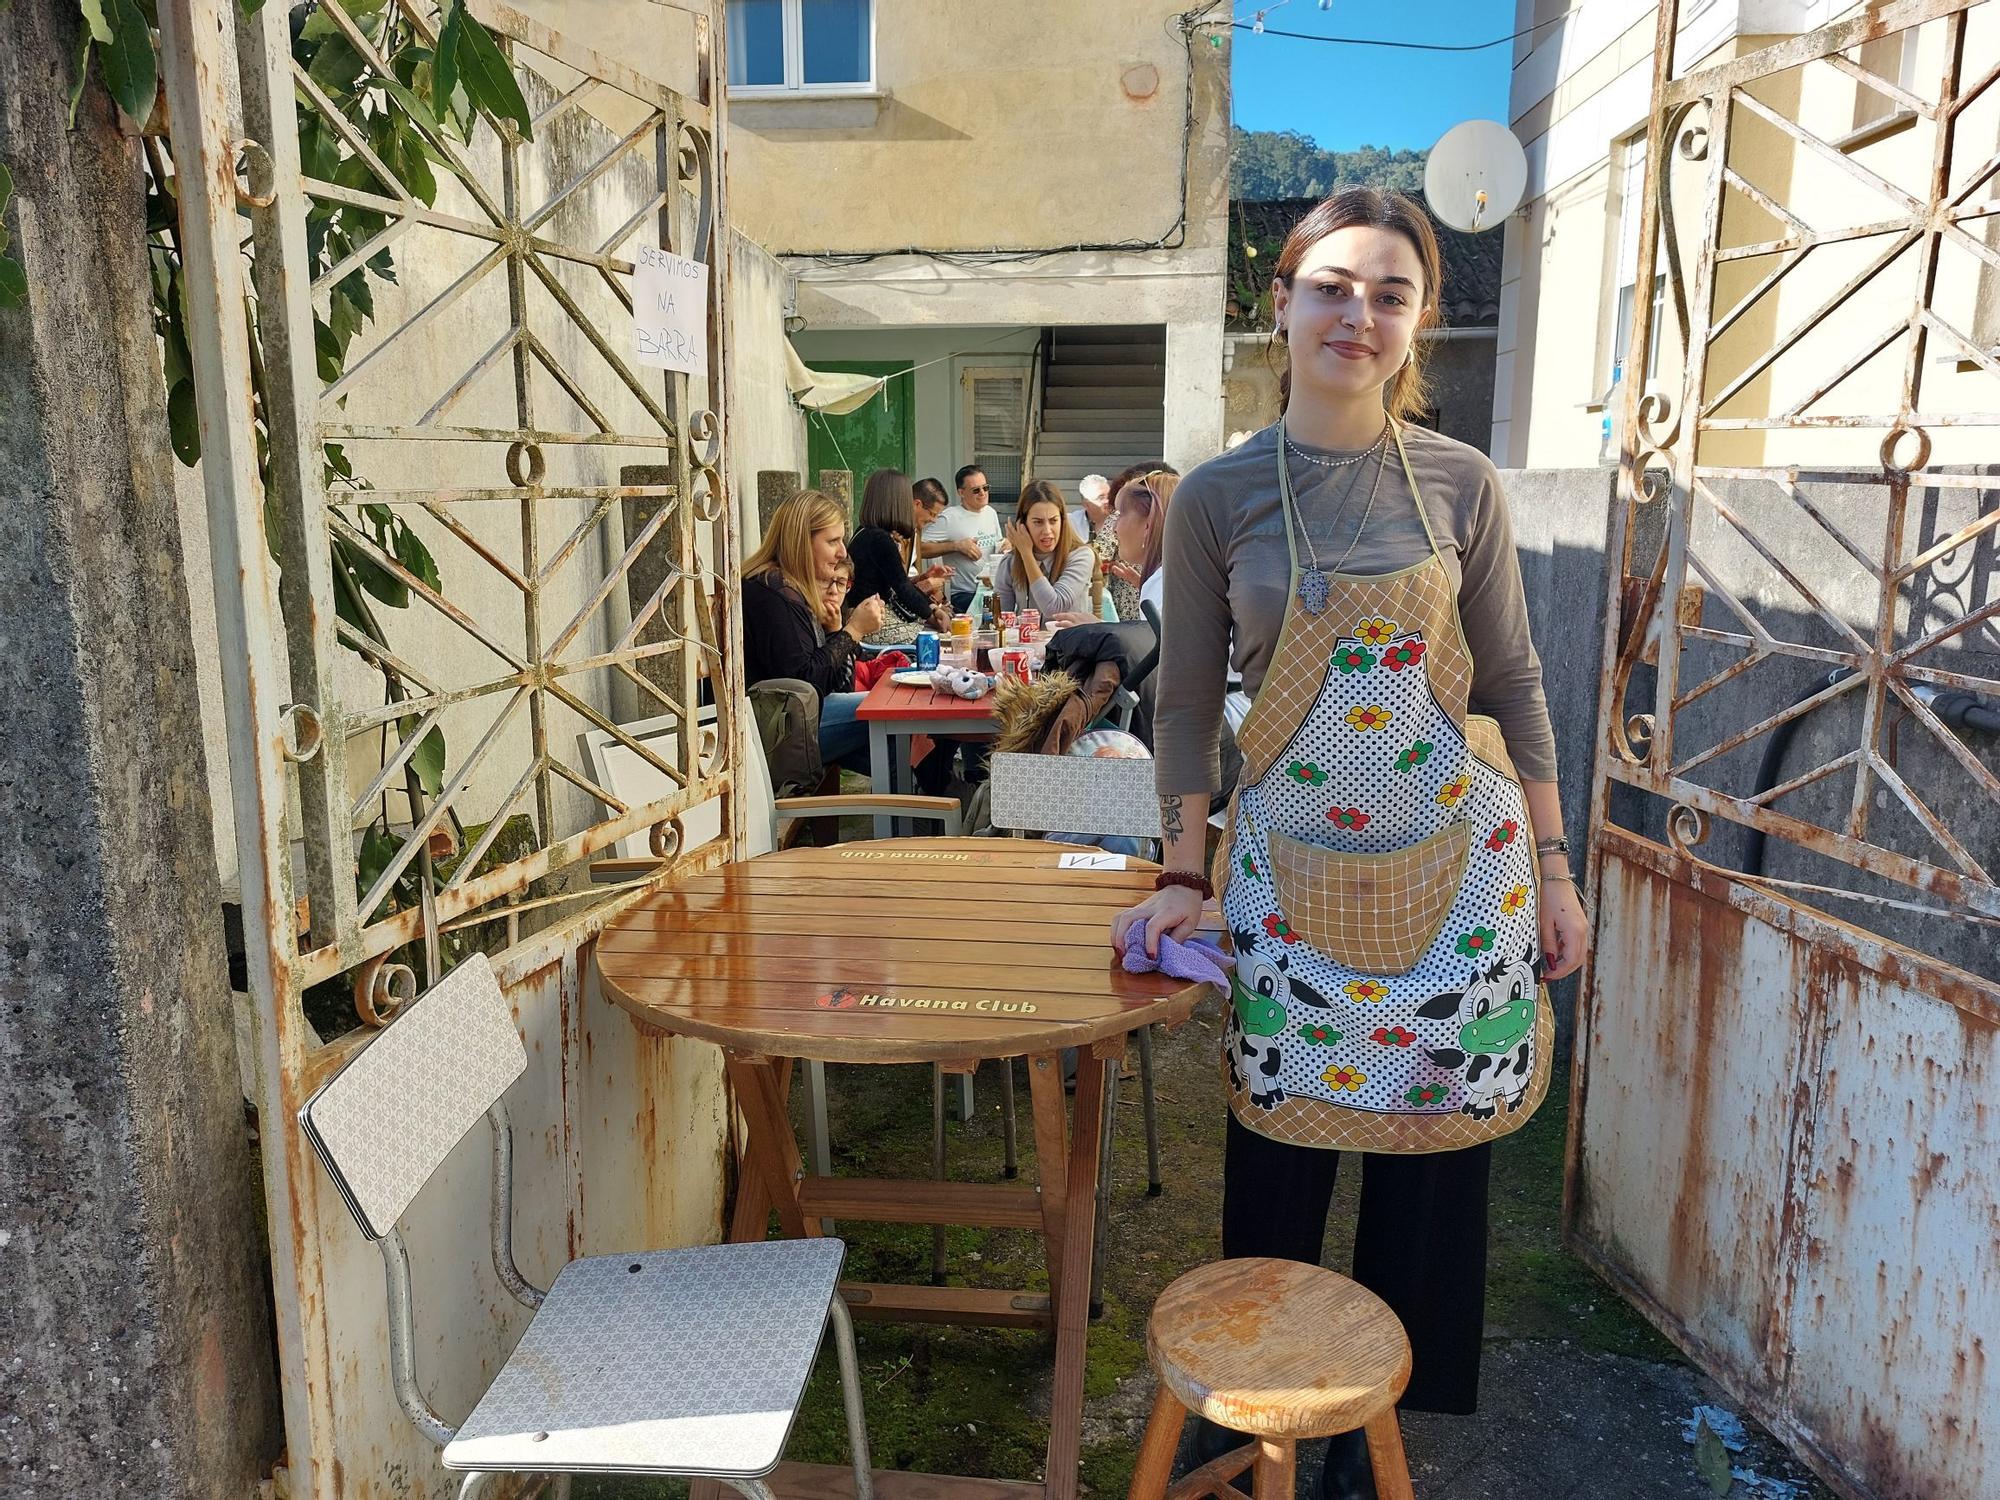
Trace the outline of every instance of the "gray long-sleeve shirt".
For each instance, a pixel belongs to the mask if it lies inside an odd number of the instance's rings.
[[[1097,557],[1087,542],[1072,548],[1060,577],[1051,576],[1055,552],[1036,554],[1036,561],[1043,575],[1031,584],[1024,597],[1018,590],[1013,557],[1003,558],[995,569],[997,610],[1016,611],[1029,608],[1038,610],[1043,616],[1089,609],[1090,583]]]
[[[1232,667],[1253,699],[1263,683],[1290,596],[1290,569],[1277,472],[1275,424],[1193,470],[1181,481],[1169,508],[1165,532],[1163,633],[1154,727],[1157,786],[1163,795],[1213,791],[1219,786],[1218,739],[1227,674]],[[1457,589],[1459,614],[1473,662],[1472,707],[1498,721],[1515,767],[1526,780],[1556,779],[1555,742],[1530,629],[1509,514],[1494,466],[1479,450],[1424,428],[1404,427],[1403,442],[1445,566]],[[1292,483],[1300,519],[1322,566],[1331,569],[1355,541],[1340,571],[1355,574],[1386,574],[1414,565],[1425,557],[1428,543],[1392,442],[1367,526],[1355,539],[1376,460],[1333,471],[1292,455]],[[1308,567],[1306,546],[1299,545],[1300,565]],[[1326,458],[1346,454],[1307,449]]]

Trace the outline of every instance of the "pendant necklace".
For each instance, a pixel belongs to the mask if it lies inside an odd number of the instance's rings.
[[[1354,459],[1342,460],[1325,466],[1343,467],[1375,452],[1379,457],[1367,502],[1356,530],[1346,549],[1330,570],[1322,570],[1302,514],[1298,518],[1299,533],[1306,546],[1309,566],[1301,572],[1297,588],[1298,600],[1307,613],[1316,616],[1327,608],[1330,598],[1329,572],[1337,574],[1350,558],[1372,514],[1386,462],[1386,446],[1391,426],[1385,417],[1384,427],[1375,444]],[[1339,512],[1344,513],[1348,508],[1347,503],[1359,475],[1350,483]],[[1327,463],[1302,453],[1309,461]],[[1290,449],[1295,447],[1287,437],[1285,446]]]

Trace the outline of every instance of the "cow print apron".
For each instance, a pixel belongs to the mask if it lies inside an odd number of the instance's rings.
[[[1554,1018],[1538,978],[1538,883],[1527,804],[1495,720],[1466,712],[1473,664],[1458,621],[1455,595],[1397,429],[1394,444],[1430,546],[1426,561],[1391,575],[1320,574],[1302,590],[1282,420],[1276,447],[1293,584],[1274,659],[1237,739],[1245,764],[1213,873],[1237,958],[1224,1061],[1233,1112],[1247,1127],[1279,1140],[1315,1147],[1407,1153],[1463,1148],[1510,1132],[1526,1121],[1547,1091]]]

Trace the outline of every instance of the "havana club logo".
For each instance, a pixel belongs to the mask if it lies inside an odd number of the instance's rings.
[[[1027,1015],[1038,1014],[1038,1005],[1032,1002],[1000,1000],[988,997],[977,999],[954,999],[942,997],[906,997],[870,992],[861,992],[844,987],[834,989],[814,997],[814,1007],[825,1010],[871,1009],[879,1011]]]

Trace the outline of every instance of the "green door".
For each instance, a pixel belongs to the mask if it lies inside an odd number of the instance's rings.
[[[857,507],[866,478],[878,468],[894,468],[910,474],[914,458],[914,383],[911,361],[814,360],[813,367],[827,371],[891,376],[886,385],[858,410],[838,417],[815,411],[808,411],[808,485],[814,485],[823,469],[846,469],[854,474],[853,492]]]

